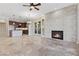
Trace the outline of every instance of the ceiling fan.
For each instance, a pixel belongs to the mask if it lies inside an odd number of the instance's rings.
[[[38,10],[40,9],[36,6],[41,6],[41,3],[29,3],[29,5],[24,4],[21,6],[28,7],[26,6],[30,7],[30,11],[34,9]]]

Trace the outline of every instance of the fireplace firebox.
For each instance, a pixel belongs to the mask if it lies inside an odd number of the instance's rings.
[[[63,31],[52,31],[52,38],[54,38],[58,39],[63,40]]]

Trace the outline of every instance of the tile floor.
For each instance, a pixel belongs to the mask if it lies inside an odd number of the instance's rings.
[[[17,37],[9,38],[11,37],[4,38],[0,38],[0,56],[78,56],[79,54],[79,45],[75,43],[71,42],[67,42],[60,40],[55,39],[51,39],[39,37],[31,36],[32,37],[27,36],[23,36],[21,37]]]

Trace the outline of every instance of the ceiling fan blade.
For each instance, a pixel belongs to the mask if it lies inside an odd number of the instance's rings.
[[[34,6],[34,3],[30,3],[30,6]]]
[[[34,6],[41,6],[41,3],[36,3],[38,4],[34,4]]]
[[[25,7],[27,6],[30,7],[30,5],[21,5]]]
[[[36,4],[39,6],[42,4],[40,3]]]
[[[35,9],[38,10],[40,9],[34,6]]]

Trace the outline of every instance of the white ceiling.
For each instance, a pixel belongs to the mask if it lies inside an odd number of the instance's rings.
[[[0,19],[6,19],[6,18],[16,18],[16,19],[24,19],[27,18],[27,17],[30,18],[30,17],[34,19],[40,16],[41,15],[45,14],[46,13],[57,9],[60,9],[60,8],[66,7],[66,6],[72,5],[71,3],[42,3],[42,5],[38,7],[41,9],[38,11],[36,10],[29,11],[29,7],[23,7],[22,5],[25,4],[25,3],[0,3]],[[26,4],[28,4],[26,3]],[[14,15],[14,16],[13,16]]]

